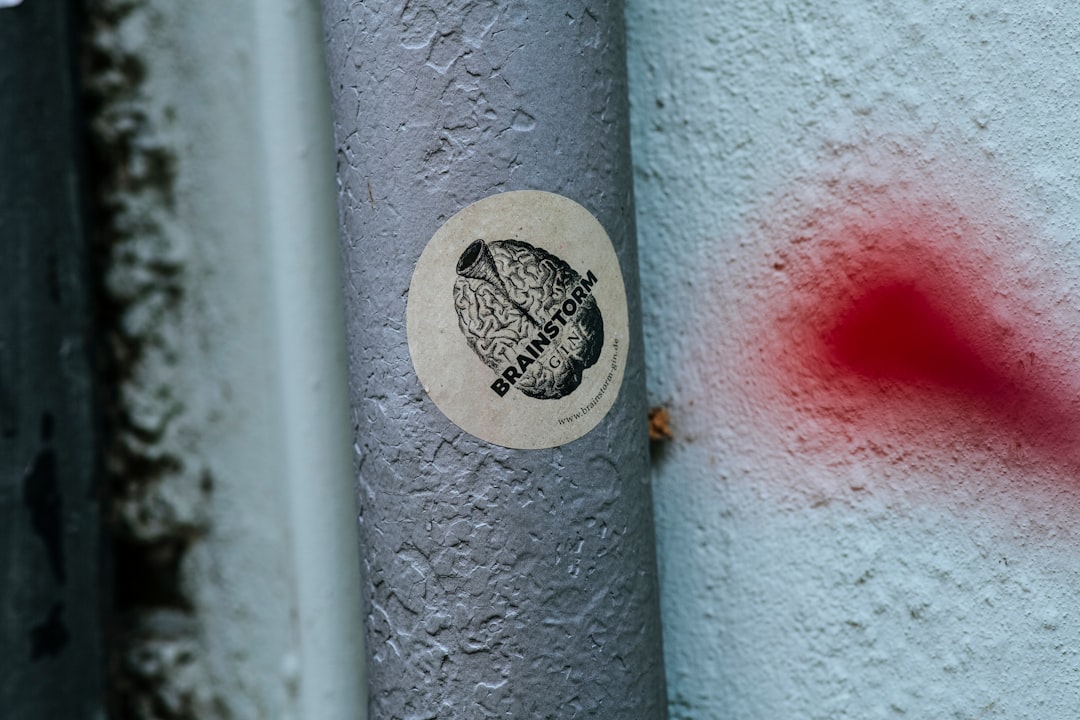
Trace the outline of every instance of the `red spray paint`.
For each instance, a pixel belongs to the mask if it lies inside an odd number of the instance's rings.
[[[1019,458],[1062,471],[1080,468],[1080,418],[1075,400],[1080,396],[1072,363],[1061,363],[1055,330],[1047,326],[1039,307],[1046,294],[1032,291],[1031,267],[1010,267],[1009,248],[987,221],[971,222],[950,205],[930,210],[925,202],[908,207],[891,200],[881,207],[835,223],[810,223],[810,230],[793,239],[775,267],[787,273],[790,291],[771,304],[773,331],[762,350],[790,406],[820,430],[815,446],[828,450],[831,442],[862,435],[904,451],[973,448],[1011,462]]]

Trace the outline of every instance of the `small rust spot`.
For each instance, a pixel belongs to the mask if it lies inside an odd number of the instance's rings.
[[[667,441],[673,438],[670,426],[670,418],[668,410],[662,406],[657,406],[649,409],[648,414],[649,437],[650,441]]]

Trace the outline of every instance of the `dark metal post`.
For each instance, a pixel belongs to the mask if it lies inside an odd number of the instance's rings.
[[[80,205],[79,154],[72,17],[74,3],[32,0],[0,9],[0,717],[24,720],[88,719],[102,717],[101,575],[96,452],[89,343],[91,316]]]
[[[618,0],[353,2],[324,1],[336,130],[362,551],[365,561],[372,718],[482,717],[648,719],[666,716],[648,467],[643,363],[629,144],[622,2]],[[528,378],[534,360],[520,355],[520,369],[492,375],[472,395],[447,393],[460,412],[451,421],[409,356],[442,332],[454,351],[473,352],[498,370],[464,315],[501,305],[500,322],[536,336],[533,358],[554,365],[540,335],[545,322],[573,314],[581,337],[607,344],[618,330],[607,305],[583,311],[591,293],[610,289],[620,272],[625,285],[626,340],[622,346],[625,374],[611,410],[593,411],[593,403],[615,397],[597,389],[577,405],[599,423],[577,439],[529,444],[527,422],[517,428],[523,442],[482,441],[472,429],[468,397],[499,407],[499,398],[547,409],[596,376],[607,355],[574,350],[583,372]],[[546,226],[526,211],[520,218],[534,227],[516,239],[512,206],[484,205],[498,231],[470,236],[471,224],[432,267],[449,278],[417,313],[460,313],[422,338],[413,337],[410,284],[429,241],[459,221],[463,208],[512,190],[540,190],[575,202],[596,219],[614,247],[611,263],[575,266],[573,242],[537,250]],[[542,277],[545,272],[567,288],[556,306]],[[544,195],[536,207],[566,208],[561,198]],[[491,373],[479,359],[465,373]]]

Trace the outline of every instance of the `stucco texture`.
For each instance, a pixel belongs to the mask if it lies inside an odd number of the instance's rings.
[[[650,404],[668,408],[674,437],[654,455],[654,488],[670,710],[673,718],[1073,718],[1080,712],[1080,626],[1073,600],[1080,575],[1075,520],[1080,512],[1075,455],[1078,339],[1077,143],[1080,7],[1054,2],[821,2],[713,3],[702,0],[631,0],[627,3],[633,140]],[[829,332],[866,287],[886,276],[926,294],[925,324],[898,329],[896,313],[871,317],[886,342],[926,346],[931,362],[869,366],[837,361]]]
[[[365,701],[358,565],[354,531],[330,122],[318,3],[302,0],[232,3],[95,0],[86,5],[86,77],[92,145],[92,221],[102,273],[101,300],[111,426],[105,456],[109,484],[115,596],[109,625],[114,702],[127,716],[154,719],[363,718]]]

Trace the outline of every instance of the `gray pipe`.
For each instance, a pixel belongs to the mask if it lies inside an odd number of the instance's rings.
[[[89,344],[91,311],[86,269],[87,254],[80,215],[79,136],[76,123],[78,100],[74,76],[73,4],[32,1],[0,8],[0,717],[25,720],[98,719],[103,706],[102,581],[97,451]]]
[[[364,561],[372,718],[510,717],[519,718],[660,718],[666,716],[648,467],[643,359],[629,144],[622,2],[558,0],[498,2],[420,0],[408,3],[325,1],[324,8],[335,115],[361,543]],[[547,191],[576,202],[596,218],[615,248],[609,265],[572,267],[573,246],[555,253],[505,242],[510,235],[462,237],[453,254],[439,261],[450,276],[436,301],[454,309],[450,285],[464,305],[486,293],[524,332],[537,331],[559,308],[510,289],[485,266],[515,253],[597,293],[616,284],[619,265],[625,286],[629,352],[617,401],[592,431],[555,447],[516,449],[485,441],[462,429],[475,418],[448,418],[425,391],[411,360],[410,352],[407,320],[412,275],[429,241],[451,217],[469,205],[507,190]],[[443,325],[451,347],[468,349],[465,319]],[[499,378],[476,360],[470,370],[497,386]],[[602,375],[600,357],[580,372],[589,382]],[[606,339],[619,330],[610,310],[603,308]],[[486,383],[476,400],[500,406]],[[505,397],[526,403],[516,387]],[[592,288],[587,270],[600,278]]]

